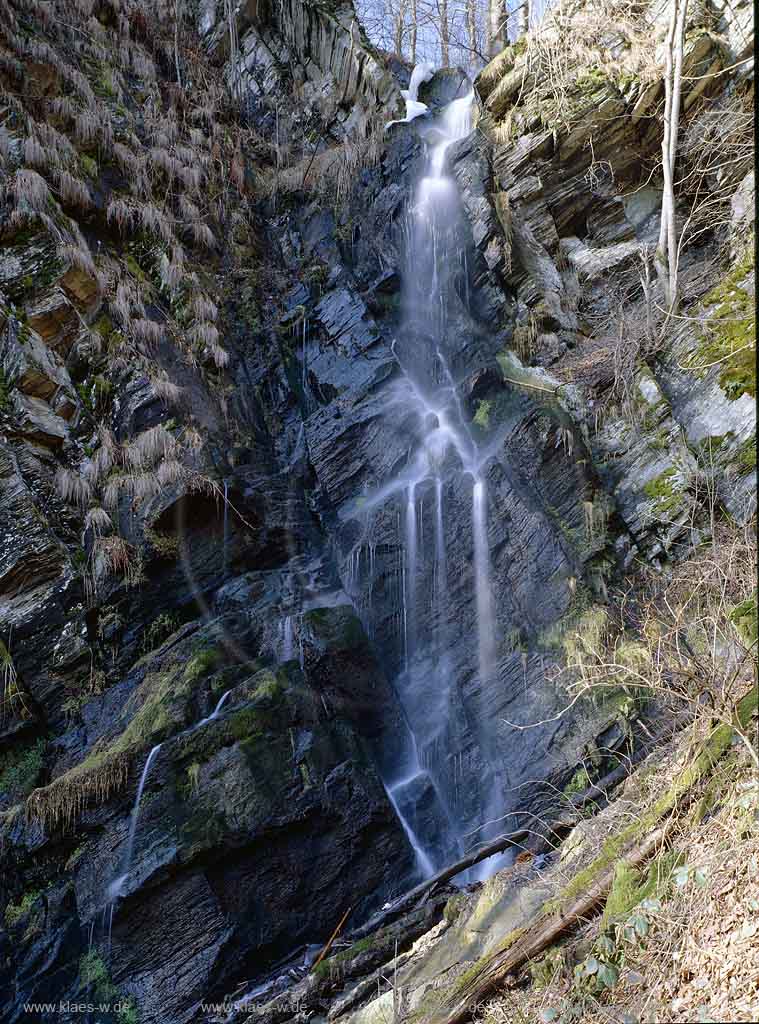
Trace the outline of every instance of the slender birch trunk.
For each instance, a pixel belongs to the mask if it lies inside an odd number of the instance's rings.
[[[520,39],[524,37],[529,31],[530,4],[529,0],[524,0],[521,6],[518,10],[518,17],[517,38]]]
[[[466,14],[467,26],[468,45],[470,50],[470,63],[474,64],[477,51],[477,31],[476,0],[467,0]]]
[[[403,58],[403,43],[405,31],[406,0],[399,0],[395,18],[394,37],[394,51],[399,58]]]
[[[450,30],[448,10],[448,0],[438,0],[438,4],[440,23],[441,63],[443,67],[449,66],[450,60],[449,54],[450,34]]]
[[[670,23],[666,42],[664,83],[665,89],[664,132],[662,146],[662,161],[664,184],[659,239],[655,256],[656,273],[664,295],[668,315],[675,311],[677,300],[678,270],[678,253],[675,217],[674,177],[679,128],[684,40],[687,9],[687,0],[671,0],[672,8]]]
[[[504,0],[489,0],[487,26],[488,55],[491,59],[504,49],[506,36],[505,29],[506,20],[504,6]]]

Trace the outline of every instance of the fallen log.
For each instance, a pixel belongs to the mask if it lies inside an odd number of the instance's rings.
[[[524,829],[500,836],[476,848],[464,857],[428,878],[391,903],[388,907],[376,914],[363,925],[351,932],[351,939],[355,941],[372,933],[428,897],[436,889],[452,878],[486,858],[502,852],[510,846],[516,846],[529,835],[528,830]]]
[[[663,842],[671,815],[681,815],[695,799],[698,782],[707,774],[729,747],[733,734],[732,726],[722,723],[712,730],[700,746],[700,751],[690,764],[675,779],[671,786],[634,827],[651,830],[645,838],[632,848],[624,848],[630,840],[629,827],[614,840],[617,845],[613,856],[607,852],[606,861],[598,859],[572,881],[588,878],[584,891],[554,912],[544,911],[532,925],[507,947],[490,955],[463,976],[464,981],[454,985],[447,1002],[443,1004],[428,1018],[429,1024],[462,1024],[471,1017],[474,1007],[494,993],[507,977],[549,946],[591,912],[598,909],[612,885],[617,864],[639,865]],[[734,714],[739,725],[744,729],[756,711],[759,700],[759,690],[754,686],[735,706]],[[598,876],[591,879],[588,875],[596,866]],[[667,818],[663,826],[657,823]]]
[[[441,1008],[431,1019],[431,1024],[461,1024],[471,1017],[473,1006],[494,993],[506,976],[517,970],[546,949],[584,917],[599,908],[611,887],[618,861],[610,866],[587,891],[565,910],[542,915],[535,924],[519,937],[514,944],[490,957],[478,972],[457,990],[454,1003],[447,1008]],[[663,842],[667,826],[662,826],[649,835],[640,845],[620,859],[629,866],[634,868],[648,858]]]
[[[511,846],[520,846],[530,839],[530,852],[535,854],[554,850],[563,833],[575,826],[579,818],[567,813],[542,822],[544,835],[536,835],[536,830],[523,829],[499,836],[477,847],[454,863],[442,869],[401,896],[362,925],[349,933],[351,940],[356,941],[383,927],[456,876],[485,859],[502,852]],[[670,733],[675,732],[688,719],[686,715],[658,731],[647,743],[642,745],[613,770],[582,792],[569,796],[567,809],[580,810],[592,803],[600,809],[608,803],[610,792],[630,775],[634,767],[662,743]]]

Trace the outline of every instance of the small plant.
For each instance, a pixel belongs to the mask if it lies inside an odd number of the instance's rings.
[[[0,639],[0,722],[8,712],[17,714],[22,713],[26,710],[19,686],[16,668],[11,654],[5,643]]]
[[[199,788],[200,764],[195,762],[188,766],[187,770],[188,784],[188,791],[190,795],[197,793]]]
[[[41,890],[31,890],[23,894],[18,903],[9,903],[6,908],[4,916],[7,927],[11,928],[17,924],[31,909],[41,894]]]
[[[581,793],[589,787],[590,783],[590,779],[587,770],[585,766],[582,766],[577,769],[569,782],[565,787],[563,791],[565,795],[570,796],[577,793]]]
[[[46,742],[45,738],[40,738],[33,745],[18,753],[11,751],[5,754],[0,763],[0,794],[8,795],[15,799],[26,797],[34,788],[41,772]]]
[[[97,990],[101,990],[106,986],[110,986],[110,978],[107,967],[99,953],[95,950],[90,950],[81,957],[79,964],[80,978],[83,987],[94,986]]]
[[[147,653],[158,648],[170,635],[176,631],[180,624],[179,616],[175,613],[164,612],[156,618],[146,630],[143,636],[142,647],[143,653]]]
[[[175,559],[179,551],[179,535],[166,532],[159,531],[152,527],[147,527],[144,532],[145,538],[158,555],[167,559]]]

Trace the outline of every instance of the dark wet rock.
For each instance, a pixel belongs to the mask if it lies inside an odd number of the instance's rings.
[[[448,360],[470,431],[490,457],[485,470],[497,654],[492,678],[479,678],[470,476],[448,465],[444,489],[449,648],[442,665],[434,641],[438,614],[429,600],[435,494],[419,487],[419,611],[411,651],[403,626],[403,493],[373,507],[371,494],[407,466],[417,414],[395,415],[399,366],[407,209],[427,145],[414,124],[393,126],[377,162],[361,169],[339,210],[304,193],[261,214],[269,305],[254,329],[235,282],[224,312],[231,361],[217,395],[200,373],[161,350],[160,361],[208,444],[191,468],[215,487],[182,480],[139,504],[124,498],[117,509],[120,537],[130,545],[132,579],[93,559],[94,597],[84,583],[95,534],[54,492],[57,468],[90,466],[97,434],[73,387],[91,379],[96,353],[79,317],[92,320],[99,300],[92,280],[60,264],[47,235],[9,245],[0,263],[0,284],[34,329],[24,344],[6,329],[0,354],[11,391],[0,413],[0,636],[11,654],[24,699],[0,730],[0,755],[26,753],[47,736],[28,816],[17,795],[3,803],[1,905],[29,903],[15,924],[0,930],[0,1017],[20,1021],[24,1000],[76,998],[90,932],[118,990],[136,996],[143,1022],[202,1020],[198,1004],[269,986],[251,1019],[272,1023],[356,1008],[374,994],[386,965],[431,927],[446,935],[430,964],[411,977],[416,997],[466,952],[474,958],[518,924],[541,885],[520,905],[513,876],[490,882],[472,898],[454,932],[437,895],[370,946],[343,946],[326,973],[305,976],[302,952],[323,945],[349,907],[346,934],[414,879],[414,856],[381,781],[400,785],[394,797],[440,860],[455,855],[443,818],[455,813],[465,843],[475,843],[495,807],[500,829],[552,810],[578,761],[630,745],[630,726],[614,703],[565,707],[563,638],[605,610],[607,581],[640,558],[663,564],[680,542],[704,536],[698,488],[703,443],[719,449],[721,500],[741,522],[751,515],[753,402],[748,392],[726,393],[719,368],[688,372],[704,343],[697,327],[678,333],[669,352],[633,368],[630,391],[637,421],[613,413],[595,431],[592,389],[559,376],[562,360],[587,340],[590,319],[608,316],[614,284],[636,266],[638,246],[655,238],[660,192],[639,182],[641,156],[659,149],[645,115],[660,100],[658,83],[623,95],[586,95],[571,132],[561,135],[534,119],[508,144],[490,141],[488,119],[514,104],[519,91],[506,54],[501,82],[484,90],[481,128],[448,151],[461,200],[453,234]],[[349,8],[319,0],[248,5],[236,13],[252,123],[269,140],[277,129],[269,100],[280,102],[283,133],[306,112],[322,118],[335,91],[345,97],[336,118],[320,125],[329,144],[395,116],[409,69],[373,51],[349,24]],[[132,372],[118,382],[106,419],[119,443],[174,417],[152,380]],[[107,940],[106,888],[121,866],[137,787],[151,747],[160,742],[141,804],[134,854]],[[204,0],[198,16],[213,59],[223,62],[228,38],[222,4]],[[435,108],[456,95],[462,76],[454,70],[435,76],[421,94]],[[752,186],[746,178],[733,201],[733,246],[749,232]],[[691,75],[712,65],[712,44],[702,38],[689,54]],[[405,685],[416,686],[423,712],[413,723],[400,710]],[[407,775],[408,728],[417,732],[424,771]],[[593,189],[588,134],[599,111],[611,119],[595,146]],[[448,700],[445,731],[431,736],[426,710]],[[747,6],[722,13],[736,38]],[[422,328],[413,341],[422,360],[431,340]],[[747,299],[754,292],[752,275],[736,282]],[[432,785],[433,768],[450,799]]]

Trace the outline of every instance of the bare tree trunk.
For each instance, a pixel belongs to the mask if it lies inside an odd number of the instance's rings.
[[[518,8],[518,16],[517,39],[523,38],[529,32],[530,0],[523,0],[521,7]]]
[[[470,51],[470,62],[474,63],[475,57],[478,51],[477,41],[477,23],[476,0],[467,0],[466,12],[468,44]]]
[[[506,18],[504,6],[504,0],[489,0],[487,26],[488,55],[491,59],[504,49],[506,37]]]
[[[662,161],[664,185],[659,239],[655,257],[656,273],[664,295],[667,312],[672,313],[676,307],[678,263],[675,217],[674,176],[679,127],[684,36],[688,0],[672,0],[672,11],[665,51],[665,92],[664,135],[662,145]]]
[[[448,67],[450,60],[449,56],[450,34],[450,29],[448,9],[448,0],[438,0],[440,40],[441,44],[441,63],[443,67]]]
[[[542,913],[513,945],[502,952],[491,955],[472,979],[457,990],[452,1002],[435,1011],[433,1018],[434,1024],[463,1024],[472,1017],[475,1006],[480,1004],[502,984],[505,977],[536,957],[559,938],[600,906],[611,888],[617,865],[621,863],[634,868],[650,857],[662,844],[666,835],[666,825],[656,829],[618,861],[613,863],[568,907],[554,913]]]
[[[234,98],[238,100],[242,99],[242,87],[239,54],[239,42],[234,8],[232,0],[226,0],[225,4],[230,48],[229,60],[231,67],[231,90]]]
[[[405,26],[406,0],[398,0],[398,5],[395,18],[394,45],[394,51],[399,58],[403,58],[403,43]]]
[[[411,17],[409,29],[410,35],[410,59],[412,64],[416,64],[417,35],[418,33],[418,23],[417,0],[411,0]]]

